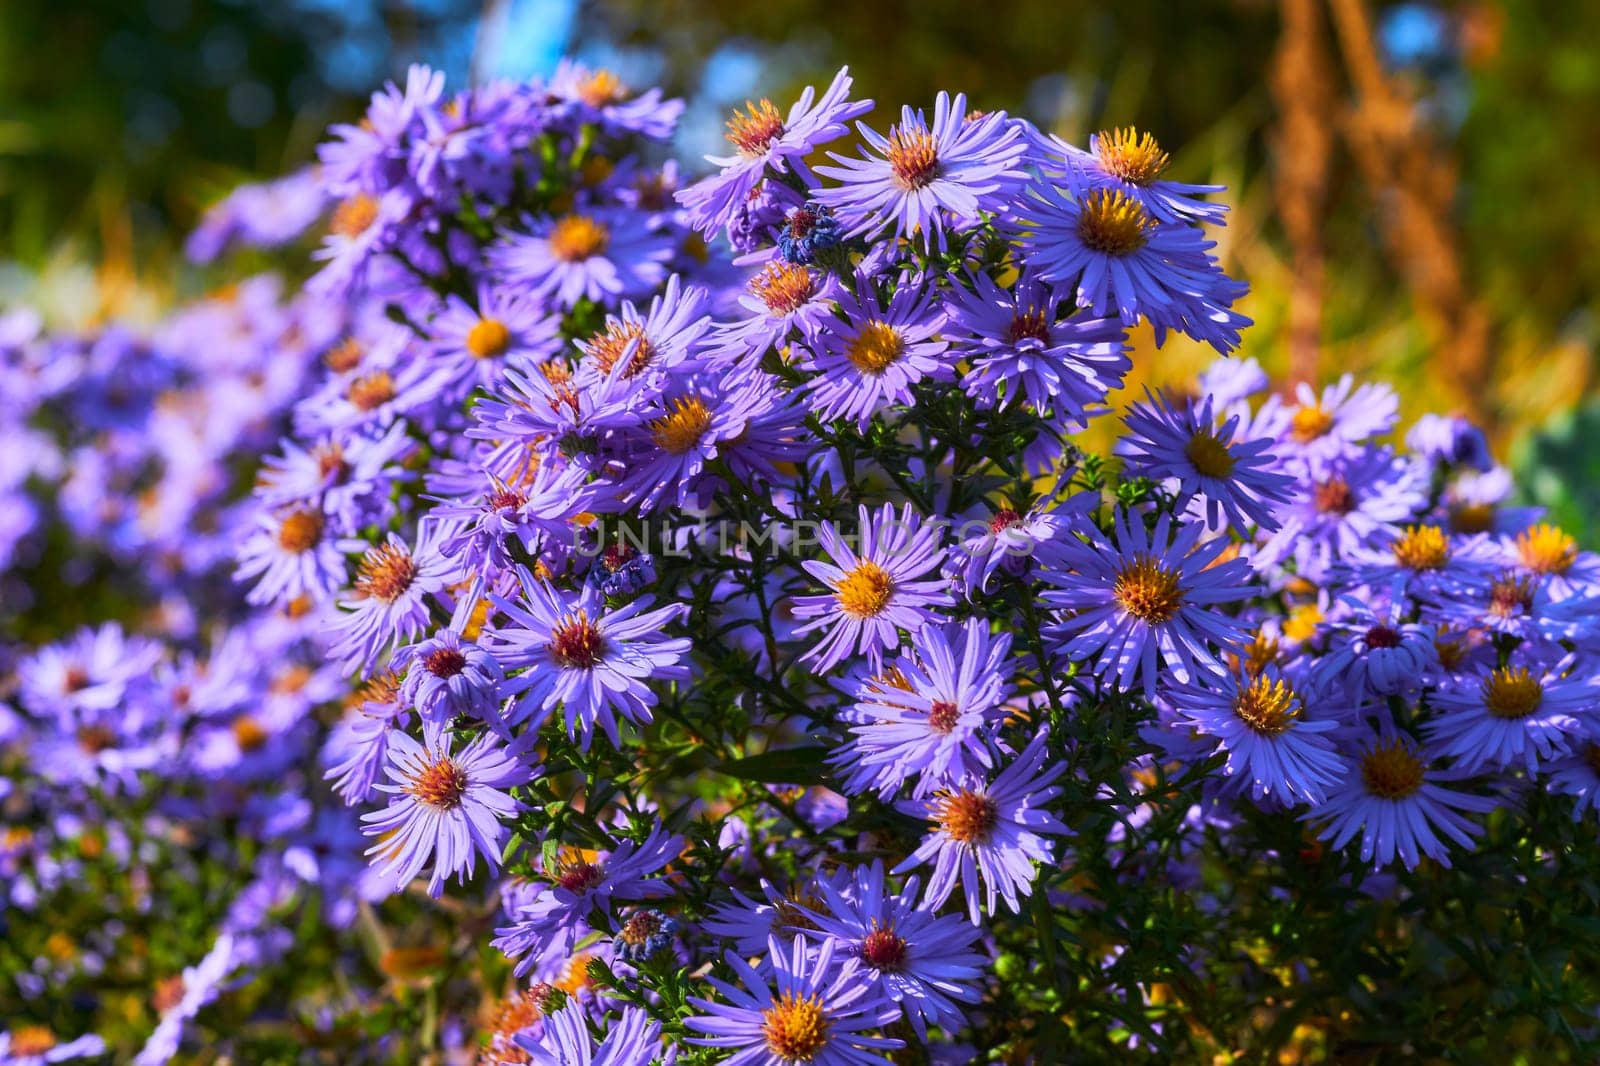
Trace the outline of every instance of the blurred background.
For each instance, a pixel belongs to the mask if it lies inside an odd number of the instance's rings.
[[[882,129],[900,103],[928,107],[939,88],[966,91],[975,107],[1017,111],[1081,144],[1093,130],[1130,123],[1153,132],[1173,155],[1173,179],[1227,184],[1234,210],[1220,238],[1228,271],[1251,282],[1245,350],[1286,380],[1325,381],[1346,371],[1393,380],[1411,417],[1427,409],[1463,411],[1482,423],[1530,497],[1571,528],[1600,528],[1600,410],[1594,390],[1600,262],[1600,4],[1579,0],[1430,3],[1363,0],[998,0],[881,0],[853,5],[824,0],[128,0],[5,0],[0,5],[0,308],[27,301],[60,326],[155,318],[166,305],[239,274],[238,262],[202,270],[182,263],[183,238],[207,206],[240,182],[283,174],[309,161],[326,124],[359,116],[372,89],[419,60],[446,70],[452,82],[545,74],[566,53],[611,69],[636,88],[658,83],[691,101],[678,146],[688,159],[719,150],[726,113],[748,97],[770,96],[781,105],[848,62]],[[1209,356],[1176,342],[1158,352],[1142,337],[1138,381],[1184,382]]]

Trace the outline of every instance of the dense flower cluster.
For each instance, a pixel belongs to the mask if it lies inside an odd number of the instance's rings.
[[[463,1011],[445,1039],[484,1062],[966,1063],[1005,1022],[993,961],[1058,909],[1106,907],[1079,875],[1090,853],[1202,893],[1208,854],[1348,850],[1342,880],[1381,870],[1361,891],[1397,895],[1400,873],[1472,850],[1487,815],[1534,787],[1572,795],[1574,817],[1597,804],[1600,559],[1524,508],[1478,432],[1458,418],[1425,417],[1396,444],[1396,396],[1353,380],[1276,396],[1255,361],[1238,357],[1245,285],[1223,273],[1208,229],[1225,221],[1213,188],[1167,181],[1167,156],[1147,133],[1107,130],[1082,149],[957,94],[876,121],[844,71],[785,110],[763,98],[728,121],[731,153],[693,185],[649,154],[670,136],[682,104],[573,63],[546,81],[445,93],[441,76],[418,67],[322,147],[318,169],[230,201],[196,242],[207,257],[234,237],[278,245],[331,207],[317,272],[289,305],[239,294],[176,318],[146,361],[105,339],[61,350],[10,319],[6,369],[90,442],[37,453],[67,472],[55,497],[70,528],[122,560],[170,559],[179,595],[226,554],[253,610],[193,654],[108,625],[19,656],[6,733],[34,768],[54,828],[0,852],[26,909],[74,871],[39,859],[74,826],[103,825],[135,868],[143,845],[195,819],[236,818],[256,869],[145,1046],[143,1061],[165,1061],[205,1003],[281,953],[286,908],[320,890],[323,920],[344,926],[367,904],[416,891],[462,908],[461,930],[502,954],[512,975],[487,1035]],[[1120,398],[1135,327],[1186,335],[1222,353],[1192,393]],[[178,484],[152,530],[112,485],[220,475],[289,401],[287,435],[264,456],[248,503],[222,505],[226,485]],[[1112,456],[1084,452],[1077,434],[1094,418],[1121,421]],[[163,430],[171,388],[201,419]],[[132,401],[94,374],[149,374]],[[114,801],[139,811],[137,833],[106,815]],[[147,419],[122,426],[112,394]],[[219,372],[216,336],[240,350]]]

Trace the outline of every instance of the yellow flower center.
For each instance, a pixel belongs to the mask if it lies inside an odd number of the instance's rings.
[[[1117,190],[1097,189],[1087,195],[1082,202],[1077,225],[1077,233],[1081,241],[1091,249],[1109,255],[1126,256],[1144,247],[1156,225],[1137,200]]]
[[[373,597],[392,603],[410,588],[417,574],[417,566],[407,550],[402,546],[386,543],[366,552],[359,567],[355,588],[358,596]]]
[[[654,359],[655,351],[641,324],[637,322],[625,322],[613,320],[607,324],[606,333],[594,335],[584,346],[586,353],[596,361],[603,373],[609,374],[627,351],[630,344],[637,341],[631,360],[623,371],[624,377],[631,378],[645,370]]]
[[[441,757],[421,768],[407,787],[408,791],[420,801],[441,810],[452,809],[460,805],[469,783],[465,771],[448,757]]]
[[[936,143],[931,133],[924,130],[902,130],[897,128],[891,131],[887,153],[887,158],[898,185],[904,190],[914,190],[926,186],[938,176],[940,168]]]
[[[769,1050],[781,1059],[791,1062],[803,1063],[812,1061],[829,1044],[829,1022],[818,997],[797,998],[793,993],[784,993],[772,1006],[764,1011],[762,1032]]]
[[[581,262],[603,252],[609,245],[609,231],[606,225],[589,216],[581,214],[569,214],[556,221],[547,238],[551,254],[563,262]]]
[[[956,842],[966,844],[979,844],[985,842],[998,823],[998,808],[992,799],[984,794],[969,790],[943,794],[934,804],[934,814],[946,835]]]
[[[373,411],[396,397],[396,389],[392,376],[386,371],[380,370],[371,374],[358,378],[351,383],[347,391],[347,398],[352,405],[363,411]]]
[[[1419,790],[1424,782],[1425,771],[1422,762],[1405,742],[1397,738],[1386,745],[1380,744],[1364,756],[1361,769],[1363,784],[1369,794],[1382,798],[1394,800],[1405,798]]]
[[[1122,567],[1116,577],[1113,588],[1114,597],[1126,613],[1150,624],[1159,624],[1171,620],[1183,602],[1179,571],[1164,567],[1148,554],[1140,553]]]
[[[652,421],[651,426],[653,436],[657,444],[670,454],[679,455],[688,451],[700,441],[710,426],[712,419],[710,412],[698,397],[675,400],[669,413]]]
[[[815,294],[815,281],[809,269],[801,265],[774,261],[748,283],[750,290],[761,299],[772,314],[790,314],[804,306]]]
[[[1169,164],[1168,154],[1162,150],[1154,137],[1147,132],[1142,134],[1132,127],[1100,131],[1096,138],[1096,155],[1102,167],[1109,173],[1131,184],[1145,185],[1157,178]]]
[[[1307,443],[1323,436],[1330,431],[1335,421],[1333,414],[1318,404],[1296,406],[1291,419],[1291,438],[1298,442]]]
[[[1213,431],[1201,431],[1192,436],[1185,447],[1185,453],[1194,467],[1201,475],[1218,479],[1230,477],[1237,462],[1228,447]]]
[[[358,236],[371,226],[378,216],[378,202],[373,197],[363,194],[358,194],[340,202],[335,208],[329,223],[330,232],[349,238]]]
[[[1492,716],[1506,720],[1520,720],[1534,713],[1542,703],[1543,689],[1542,682],[1525,668],[1504,667],[1495,670],[1484,682],[1480,690],[1486,707]]]
[[[769,99],[763,98],[758,102],[746,101],[746,109],[743,113],[736,107],[727,123],[726,139],[735,145],[741,154],[750,157],[760,156],[784,131],[783,117]]]
[[[615,73],[606,69],[600,69],[587,76],[580,84],[577,90],[578,98],[588,105],[597,108],[621,101],[626,95],[626,87]]]
[[[278,543],[283,550],[292,553],[300,553],[310,550],[319,542],[324,522],[323,515],[309,510],[297,510],[284,518],[278,533]]]
[[[254,717],[246,714],[235,719],[231,727],[237,745],[242,752],[253,752],[263,747],[269,738],[269,734],[263,725]]]
[[[1233,709],[1238,718],[1258,734],[1270,737],[1280,735],[1288,729],[1301,712],[1300,700],[1294,689],[1282,680],[1273,681],[1265,676],[1257,676],[1247,685],[1241,687],[1235,698]]]
[[[1298,604],[1292,609],[1283,626],[1283,634],[1292,641],[1303,642],[1314,635],[1324,616],[1317,603]]]
[[[877,615],[885,609],[892,595],[893,583],[890,575],[876,563],[864,560],[853,570],[842,578],[836,586],[836,597],[843,611],[858,618],[869,618]]]
[[[850,342],[846,350],[847,359],[862,373],[876,375],[882,373],[903,355],[905,348],[904,340],[899,331],[893,326],[881,321],[872,321],[863,326],[860,331]]]
[[[466,340],[466,348],[475,359],[488,359],[500,357],[508,350],[511,340],[510,331],[503,322],[489,317],[477,322],[468,333]]]
[[[1449,559],[1449,546],[1446,536],[1440,528],[1435,526],[1410,526],[1392,545],[1393,556],[1398,564],[1408,569],[1420,571],[1443,569]]]
[[[1542,523],[1516,536],[1515,545],[1520,561],[1528,569],[1540,574],[1559,574],[1568,571],[1576,560],[1577,550],[1576,540],[1556,526],[1546,523]]]

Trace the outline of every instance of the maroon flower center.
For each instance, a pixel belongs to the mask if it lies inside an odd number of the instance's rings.
[[[898,971],[904,968],[907,958],[907,941],[890,929],[878,928],[869,933],[863,941],[860,948],[860,957],[869,965],[881,971]]]
[[[455,676],[463,670],[467,663],[466,656],[459,650],[447,647],[441,647],[428,654],[424,660],[424,665],[429,672],[440,678],[447,678]]]
[[[933,731],[943,734],[949,734],[954,730],[959,721],[960,713],[956,704],[946,701],[940,700],[933,702],[929,712],[928,725]]]

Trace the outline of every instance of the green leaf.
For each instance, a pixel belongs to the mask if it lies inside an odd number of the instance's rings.
[[[715,768],[717,772],[743,780],[772,784],[814,784],[820,782],[824,761],[831,749],[821,746],[807,746],[798,748],[780,749],[721,763]]]

